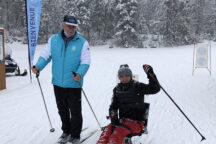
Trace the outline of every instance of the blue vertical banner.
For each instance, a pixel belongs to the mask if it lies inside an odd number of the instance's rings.
[[[42,0],[26,0],[27,8],[27,14],[28,36],[28,41],[29,53],[30,67],[32,67],[34,58],[35,51],[37,43],[39,29],[40,23],[41,8],[42,6]]]

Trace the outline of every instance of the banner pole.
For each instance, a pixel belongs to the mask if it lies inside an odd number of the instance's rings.
[[[27,0],[26,1],[25,5],[26,3],[26,20],[27,32],[27,36],[28,50],[28,54],[29,66],[30,80],[31,84],[32,82],[32,77],[31,70],[31,66],[30,53],[29,41],[28,32],[28,16],[27,12],[28,12],[27,4]]]

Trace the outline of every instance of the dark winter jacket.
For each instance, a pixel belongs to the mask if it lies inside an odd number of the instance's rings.
[[[117,112],[119,109],[119,117],[122,118],[127,118],[133,120],[144,120],[144,117],[146,109],[145,107],[144,100],[144,95],[147,94],[155,94],[160,91],[160,87],[158,82],[157,79],[152,79],[154,78],[149,77],[149,84],[146,84],[142,83],[132,80],[129,83],[125,84],[120,83],[114,88],[113,93],[112,103],[111,103],[109,111],[113,111]]]

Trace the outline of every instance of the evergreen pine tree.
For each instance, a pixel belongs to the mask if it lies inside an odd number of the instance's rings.
[[[178,0],[168,0],[165,2],[166,10],[165,24],[164,28],[165,28],[163,31],[164,38],[166,45],[174,45],[187,44],[192,41],[189,33],[187,21],[187,17],[185,7],[185,3]]]
[[[128,48],[128,45],[136,45],[138,40],[137,25],[137,17],[138,15],[137,10],[138,12],[137,7],[138,7],[137,2],[136,0],[121,0],[119,4],[117,5],[117,9],[119,13],[119,17],[117,25],[115,29],[115,33],[114,37],[122,43],[120,44]]]

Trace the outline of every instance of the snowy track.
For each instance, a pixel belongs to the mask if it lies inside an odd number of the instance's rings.
[[[112,90],[116,83],[116,74],[120,64],[128,63],[134,74],[138,74],[141,82],[147,82],[146,76],[142,69],[142,64],[151,64],[161,84],[176,102],[194,124],[207,139],[202,144],[216,144],[216,58],[216,44],[212,44],[212,76],[209,76],[208,70],[197,69],[194,76],[192,78],[192,64],[193,46],[188,46],[175,48],[141,49],[124,49],[118,48],[110,49],[105,46],[99,46],[91,48],[92,63],[90,69],[86,75],[83,88],[102,126],[108,125],[109,121],[105,119],[111,102]],[[7,89],[0,92],[0,144],[53,144],[57,139],[61,133],[60,126],[60,119],[58,115],[55,100],[51,83],[51,63],[44,70],[39,77],[46,101],[52,123],[56,130],[53,134],[49,132],[49,124],[44,107],[41,95],[35,76],[33,74],[33,80],[30,84],[29,76],[23,77],[9,77],[6,79],[7,83]],[[133,138],[134,144],[199,144],[201,139],[200,136],[169,99],[162,90],[158,94],[146,96],[146,101],[151,103],[148,130],[149,134]],[[19,65],[21,70],[28,68],[27,55],[27,46],[17,43],[10,45],[14,51],[12,56]],[[89,131],[98,128],[97,124],[83,95],[83,127],[91,125]],[[99,137],[100,131],[84,143],[86,144],[95,144]],[[35,61],[36,61],[43,46],[39,46],[36,52]]]

